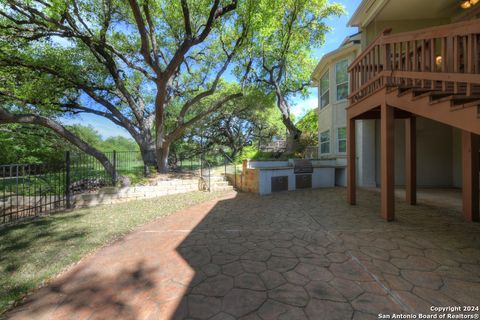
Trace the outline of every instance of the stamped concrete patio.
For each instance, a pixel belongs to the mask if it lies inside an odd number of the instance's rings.
[[[430,306],[480,305],[480,224],[464,223],[458,211],[419,204],[416,208],[397,201],[397,221],[388,224],[378,217],[379,194],[372,191],[360,191],[358,207],[347,206],[343,188],[276,194],[267,198],[248,194],[235,194],[185,210],[147,225],[112,245],[98,251],[29,297],[24,304],[6,315],[13,319],[296,319],[378,319],[378,313],[430,313]]]

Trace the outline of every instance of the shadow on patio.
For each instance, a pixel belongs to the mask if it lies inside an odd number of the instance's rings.
[[[207,202],[150,223],[110,246],[100,250],[45,288],[34,293],[27,303],[9,315],[13,318],[69,318],[72,312],[79,319],[119,318],[136,319],[378,319],[378,313],[409,312],[429,313],[430,306],[477,305],[480,298],[480,224],[464,223],[460,213],[453,210],[422,205],[411,207],[401,201],[397,201],[397,222],[385,223],[378,215],[379,194],[361,189],[359,196],[359,206],[351,207],[346,204],[344,189],[337,188],[280,193],[265,198],[250,194],[234,194],[219,200]]]
[[[426,201],[429,205],[407,206],[404,201],[397,199],[397,222],[387,223],[378,217],[379,194],[365,190],[360,192],[359,206],[353,207],[347,206],[342,188],[277,194],[268,197],[240,194],[235,198],[218,203],[190,233],[177,249],[180,254],[194,270],[195,276],[189,285],[188,291],[174,318],[225,319],[304,319],[377,319],[379,313],[430,313],[430,306],[477,305],[480,298],[480,225],[462,222],[461,214],[452,206],[435,207],[431,205],[434,201]]]

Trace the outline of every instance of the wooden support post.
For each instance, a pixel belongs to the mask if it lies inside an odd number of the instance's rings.
[[[462,131],[462,186],[463,208],[464,218],[468,221],[479,221],[479,145],[478,136],[472,133],[466,131]]]
[[[394,108],[384,103],[381,107],[381,215],[386,221],[394,221]]]
[[[475,56],[476,53],[473,51],[474,45],[473,46],[474,39],[473,41],[474,38],[472,34],[469,34],[467,38],[468,43],[467,43],[466,47],[467,55],[466,60],[467,58],[467,63],[466,65],[467,73],[473,74],[475,70],[474,66]],[[471,83],[469,83],[468,85],[467,83],[466,93],[467,97],[472,95],[473,87]]]
[[[417,201],[416,192],[416,118],[412,116],[412,117],[405,120],[405,182],[406,202],[411,205],[416,205]]]
[[[349,118],[347,122],[347,191],[347,195],[348,201],[350,205],[356,205],[356,133],[355,120],[350,118]]]

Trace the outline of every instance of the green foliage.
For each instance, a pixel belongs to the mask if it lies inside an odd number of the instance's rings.
[[[66,151],[66,146],[63,140],[49,130],[40,127],[15,125],[4,125],[0,126],[0,164],[28,163],[51,162],[63,161],[64,156],[64,151]]]
[[[275,96],[275,89],[279,89],[287,102],[295,95],[306,95],[310,73],[315,62],[311,52],[322,45],[328,28],[326,18],[344,13],[342,6],[322,0],[245,0],[236,2],[236,9],[218,18],[209,29],[205,29],[213,3],[219,3],[220,7],[228,6],[233,1],[187,0],[190,24],[185,22],[181,1],[138,1],[147,36],[142,39],[130,2],[120,0],[78,0],[75,7],[70,0],[25,1],[17,0],[0,0],[0,47],[0,105],[13,112],[36,114],[58,119],[66,114],[88,112],[102,116],[124,126],[138,141],[146,136],[147,144],[154,145],[156,137],[164,143],[185,138],[182,131],[187,127],[193,131],[210,128],[217,133],[225,128],[225,117],[218,121],[213,121],[222,112],[235,121],[240,133],[238,141],[228,143],[222,138],[213,144],[240,150],[248,141],[259,142],[264,134],[266,139],[281,131],[280,120],[290,118],[290,111],[271,112],[269,99]],[[130,146],[127,140],[101,141],[92,130],[77,129],[77,133],[102,150]],[[218,109],[202,123],[197,122],[223,97],[243,91],[245,98]],[[240,83],[229,83],[221,78],[232,69]],[[203,97],[186,109],[187,102],[204,93]],[[181,142],[170,149],[189,149]],[[247,111],[241,111],[240,105],[252,105]],[[248,127],[253,127],[253,137],[249,137]],[[146,52],[141,50],[147,41],[149,47]],[[267,128],[260,129],[260,124],[268,124]],[[251,70],[247,77],[244,70]],[[272,86],[272,78],[278,86]],[[158,135],[150,136],[154,130]]]
[[[250,51],[246,51],[253,59],[258,78],[268,80],[270,76],[268,69],[273,69],[274,75],[285,96],[298,93],[305,95],[308,89],[304,84],[309,82],[310,75],[316,62],[312,55],[313,51],[321,47],[325,40],[325,35],[330,29],[326,22],[327,17],[338,16],[344,13],[344,7],[335,3],[331,4],[324,0],[292,0],[278,1],[264,0],[257,2],[255,12],[252,19],[252,36],[254,40],[250,42]],[[271,84],[267,86],[272,90]]]
[[[64,140],[48,129],[36,126],[26,125],[9,124],[0,126],[0,160],[0,164],[25,163],[52,163],[64,160],[66,150],[76,150],[76,148]],[[112,137],[105,139],[90,125],[86,126],[78,125],[72,125],[67,128],[76,134],[85,141],[99,150],[106,152],[115,150],[118,151],[138,151],[138,145],[131,139],[120,137]]]
[[[116,151],[138,151],[139,149],[138,145],[136,144],[134,140],[123,137],[122,136],[103,138],[95,128],[91,125],[84,126],[76,124],[77,125],[68,126],[69,129],[85,141],[99,150],[103,152]]]
[[[178,158],[185,158],[193,154],[200,154],[202,145],[205,153],[220,154],[220,153],[227,154],[232,160],[240,156],[244,157],[242,151],[250,146],[257,148],[262,142],[269,141],[274,137],[283,133],[283,125],[281,121],[281,114],[275,106],[272,96],[266,95],[259,90],[251,88],[246,90],[244,96],[229,103],[225,107],[218,111],[212,113],[203,119],[195,126],[186,132],[183,138],[174,143],[172,150],[174,156]],[[225,94],[221,88],[217,93],[220,96]]]
[[[238,39],[244,35],[245,25],[252,7],[252,1],[241,1],[235,10],[229,11],[233,1],[223,0],[219,1],[203,0],[187,1],[189,15],[184,17],[181,1],[138,1],[139,13],[135,16],[135,5],[126,1],[78,0],[74,4],[69,0],[48,0],[44,1],[0,0],[0,47],[0,72],[13,79],[0,86],[0,90],[15,98],[2,105],[12,111],[34,113],[55,118],[65,114],[85,112],[97,114],[125,127],[138,141],[144,138],[150,146],[156,143],[150,133],[155,129],[165,140],[165,144],[178,138],[185,125],[193,125],[222,95],[206,95],[181,112],[183,106],[197,95],[221,89],[224,94],[241,93],[241,88],[221,81],[217,83],[227,68],[228,63],[234,63],[234,49],[240,46]],[[142,39],[142,27],[137,20],[142,20],[145,25],[147,36]],[[147,53],[139,48],[149,46]],[[216,12],[214,19],[209,18],[212,12]]]
[[[245,147],[237,161],[239,162],[237,163],[241,163],[243,159],[253,159],[257,157],[257,155],[259,152],[258,148],[254,146],[248,146],[246,147]]]
[[[256,147],[249,146],[244,149],[240,157],[238,157],[237,163],[241,163],[243,159],[260,160],[284,160],[288,159],[292,157],[300,157],[297,155],[290,154],[277,152],[267,152],[261,151]]]
[[[300,134],[299,130],[295,127],[290,110],[290,103],[294,97],[306,97],[310,86],[310,76],[316,62],[313,57],[313,51],[323,45],[326,32],[330,29],[326,22],[327,18],[344,14],[344,8],[340,5],[335,3],[331,4],[325,0],[289,0],[281,1],[261,0],[256,2],[255,9],[251,19],[250,39],[248,49],[242,51],[242,59],[246,65],[250,65],[253,70],[249,78],[250,82],[253,86],[258,86],[266,92],[275,94],[277,99],[277,105],[282,114],[282,119],[290,135],[294,137]],[[241,77],[240,68],[236,70],[237,77]]]
[[[102,141],[102,145],[99,149],[106,152],[111,151],[138,151],[139,149],[138,145],[136,144],[134,140],[121,136],[117,136],[115,137],[109,137]]]
[[[316,146],[318,143],[318,115],[316,109],[312,109],[297,122],[296,125],[302,132],[302,138],[301,144],[305,146]]]

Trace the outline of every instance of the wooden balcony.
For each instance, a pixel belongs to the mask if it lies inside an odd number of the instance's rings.
[[[451,102],[452,108],[459,109],[470,107],[476,109],[476,120],[480,113],[480,20],[471,21],[430,28],[408,33],[390,34],[388,30],[375,39],[349,67],[350,79],[350,110],[380,90],[386,89],[412,92],[416,97],[423,94],[431,97],[432,101],[441,98],[445,101]],[[475,120],[475,126],[465,127],[480,135],[480,127]]]
[[[348,192],[350,204],[355,204],[355,119],[381,119],[381,166],[382,216],[389,221],[394,219],[393,191],[394,159],[394,118],[401,118],[406,120],[406,179],[407,201],[415,205],[416,166],[415,133],[415,117],[420,116],[440,122],[462,130],[462,159],[464,206],[464,215],[467,220],[479,220],[478,158],[480,127],[480,19],[425,29],[412,32],[393,34],[387,30],[374,40],[352,63],[349,68],[350,80],[350,104],[347,109],[348,153],[349,167]]]

